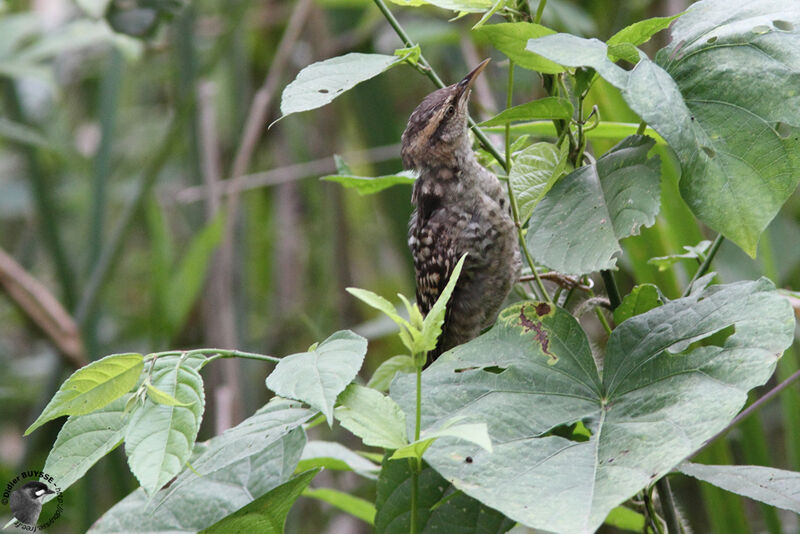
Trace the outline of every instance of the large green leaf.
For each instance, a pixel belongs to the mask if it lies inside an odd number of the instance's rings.
[[[677,467],[680,472],[730,491],[773,506],[789,510],[800,514],[800,473],[767,467],[748,465],[744,466],[732,465],[707,465],[685,462]]]
[[[312,351],[296,354],[283,358],[266,380],[266,386],[279,395],[305,402],[321,411],[331,424],[333,419],[333,407],[337,397],[355,377],[362,364],[367,348],[367,340],[351,331],[338,331],[321,343]]]
[[[551,268],[568,274],[582,274],[615,267],[615,255],[620,252],[619,239],[639,233],[641,227],[653,225],[659,207],[660,189],[660,162],[657,156],[647,160],[647,154],[654,144],[653,140],[644,136],[631,136],[619,143],[594,164],[579,168],[557,182],[536,206],[530,219],[527,240],[535,260]]]
[[[83,415],[94,411],[105,406],[128,392],[135,386],[143,368],[143,355],[128,353],[107,356],[76,371],[64,382],[38,418],[26,431],[25,436],[46,422],[64,415]]]
[[[204,395],[202,379],[196,369],[189,365],[182,365],[181,359],[175,357],[157,361],[150,379],[152,386],[176,400],[179,404],[156,403],[149,397],[132,414],[125,436],[125,449],[131,470],[146,492],[152,495],[184,469],[186,462],[191,455],[204,410]]]
[[[96,533],[194,533],[210,526],[286,481],[292,476],[306,441],[305,434],[300,426],[316,413],[294,402],[278,399],[271,402],[245,421],[203,444],[198,444],[189,462],[194,470],[185,469],[169,487],[160,491],[151,499],[139,488],[105,513],[89,532]]]
[[[85,415],[70,416],[62,427],[41,471],[53,477],[57,486],[64,491],[80,478],[100,459],[118,446],[123,440],[127,418],[125,408],[131,394],[127,394],[96,411]]]
[[[456,415],[487,422],[494,450],[491,454],[469,443],[441,437],[426,453],[425,458],[439,473],[470,496],[529,526],[556,532],[593,532],[613,508],[672,469],[728,423],[745,403],[748,390],[768,380],[782,351],[792,343],[794,323],[790,307],[766,279],[709,288],[626,320],[615,329],[608,340],[602,376],[597,370],[589,343],[578,322],[567,312],[544,303],[520,303],[503,311],[495,327],[484,335],[443,355],[423,373],[422,428],[433,428]],[[413,380],[401,375],[392,383],[392,395],[409,415],[414,410]],[[568,428],[581,421],[592,435],[569,437]],[[723,342],[718,335],[710,339],[719,345],[695,343],[722,331],[733,332]]]
[[[282,116],[322,107],[359,83],[374,77],[396,64],[403,61],[402,57],[378,54],[349,53],[312,64],[302,69],[295,79],[283,91],[281,102]]]
[[[497,511],[485,506],[464,494],[454,494],[457,490],[433,469],[423,462],[418,484],[419,490],[417,505],[417,532],[424,534],[443,532],[450,534],[479,534],[504,533],[513,527],[514,523]],[[409,532],[410,520],[410,511],[411,463],[407,460],[392,460],[384,459],[377,486],[375,529],[376,534],[405,534]]]
[[[683,198],[698,217],[753,255],[760,235],[800,182],[800,101],[800,8],[795,0],[771,0],[755,4],[741,0],[705,0],[694,4],[672,26],[672,43],[657,54],[658,65],[643,56],[632,71],[627,72],[609,60],[606,45],[600,41],[559,34],[529,41],[527,49],[565,66],[591,66],[608,81],[622,90],[623,96],[632,109],[665,138],[680,158],[682,173],[680,187]]]
[[[216,523],[207,529],[203,530],[202,534],[225,534],[233,532],[256,532],[264,534],[283,534],[285,521],[291,507],[322,468],[316,468],[301,473]]]

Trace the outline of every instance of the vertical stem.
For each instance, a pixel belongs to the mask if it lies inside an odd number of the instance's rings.
[[[621,298],[613,273],[608,270],[601,271],[601,275],[607,290],[612,311],[618,307],[621,302]]]
[[[661,502],[663,512],[669,534],[682,534],[680,523],[668,480],[666,475],[656,482],[656,486]]]
[[[414,459],[412,466],[411,506],[410,523],[409,530],[410,534],[416,534],[417,512],[418,478],[421,467],[421,459]],[[414,441],[420,440],[421,424],[421,381],[422,367],[417,365],[416,372],[416,401]],[[415,361],[420,358],[414,357]]]
[[[721,233],[717,235],[717,236],[711,246],[705,259],[696,272],[687,286],[682,296],[684,297],[688,296],[692,286],[695,282],[707,272],[724,239]]]
[[[537,9],[534,20],[534,23],[539,24],[541,21],[543,13],[544,10],[547,2],[547,0],[540,0]]]

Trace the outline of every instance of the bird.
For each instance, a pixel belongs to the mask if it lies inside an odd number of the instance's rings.
[[[42,509],[42,499],[45,495],[55,493],[45,484],[38,481],[31,481],[23,485],[10,494],[9,505],[13,515],[20,522],[31,526],[35,526]]]
[[[468,105],[472,84],[488,63],[487,58],[457,83],[439,89],[426,96],[413,112],[402,135],[401,155],[404,168],[417,172],[412,193],[413,210],[409,223],[408,243],[415,267],[416,299],[421,312],[426,315],[442,292],[457,262],[466,253],[465,263],[447,307],[442,332],[434,349],[428,352],[425,365],[429,365],[444,352],[478,336],[483,329],[493,324],[504,301],[520,274],[521,262],[516,230],[507,193],[498,178],[477,161],[468,132]]]

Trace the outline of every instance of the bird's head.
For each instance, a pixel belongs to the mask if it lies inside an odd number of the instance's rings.
[[[24,492],[27,496],[34,500],[39,500],[45,496],[45,495],[54,493],[47,485],[41,482],[36,481],[32,481],[27,483],[20,487],[20,491]]]
[[[473,82],[484,69],[489,61],[487,58],[459,82],[430,93],[414,111],[403,134],[401,154],[405,168],[420,170],[424,168],[454,167],[457,163],[456,159],[460,153],[470,149],[469,139],[467,134],[468,102]]]

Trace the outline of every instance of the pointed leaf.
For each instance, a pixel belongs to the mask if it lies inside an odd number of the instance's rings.
[[[561,533],[594,532],[612,509],[669,471],[730,422],[745,403],[748,390],[767,381],[780,354],[793,340],[794,321],[790,307],[768,280],[710,287],[690,297],[674,300],[619,324],[609,338],[601,379],[589,343],[578,322],[565,311],[543,303],[522,303],[503,310],[494,329],[440,357],[423,374],[422,428],[433,428],[456,415],[487,422],[493,447],[491,455],[479,447],[453,438],[439,438],[425,454],[426,461],[464,492],[530,527]],[[415,408],[413,377],[399,376],[392,384],[392,395],[409,415]],[[568,432],[576,422],[582,422],[590,436]],[[724,339],[714,334],[724,331],[731,333]]]
[[[412,357],[405,355],[398,355],[385,360],[375,371],[367,384],[368,387],[381,391],[388,391],[391,382],[397,373],[413,373],[417,370]]]
[[[376,512],[375,506],[369,501],[344,492],[328,488],[318,488],[316,489],[308,489],[303,492],[304,497],[314,498],[332,505],[348,514],[352,515],[373,526]]]
[[[107,405],[131,390],[136,384],[143,368],[143,355],[128,353],[107,356],[76,371],[65,381],[37,419],[26,431],[25,436],[46,422],[64,415],[83,415],[94,411]]]
[[[402,171],[396,174],[373,177],[367,177],[351,175],[328,175],[319,179],[338,183],[349,189],[355,189],[359,194],[363,196],[377,193],[395,185],[413,185],[416,179],[416,174],[411,171]]]
[[[571,103],[568,99],[560,97],[546,97],[512,107],[504,110],[497,115],[481,123],[480,126],[487,126],[502,125],[511,122],[516,121],[540,119],[561,119],[568,120],[572,118],[573,111],[573,107]]]
[[[322,468],[316,468],[304,472],[298,475],[272,490],[201,532],[205,534],[224,534],[232,532],[257,532],[265,534],[283,534],[285,521],[291,507]]]
[[[656,17],[638,21],[622,29],[608,39],[607,44],[609,46],[625,43],[629,43],[636,46],[646,43],[655,34],[667,28],[676,19],[683,15],[683,13],[679,13],[675,15],[664,17]]]
[[[502,52],[518,66],[543,73],[556,74],[564,70],[560,65],[526,50],[528,40],[556,33],[555,31],[537,24],[526,22],[514,22],[489,25],[485,25],[474,31],[487,37],[494,47]]]
[[[463,424],[450,426],[445,426],[438,430],[423,432],[420,439],[395,451],[389,459],[412,458],[421,458],[425,452],[436,439],[447,436],[456,438],[476,444],[488,452],[492,452],[492,447],[491,440],[488,434],[486,423]]]
[[[126,394],[100,409],[89,414],[69,417],[61,429],[42,470],[53,477],[57,486],[64,491],[83,476],[97,461],[116,448],[123,440],[128,415],[125,411],[125,407],[132,394]],[[51,497],[56,498],[54,493]]]
[[[320,343],[313,351],[296,354],[282,358],[266,381],[267,387],[279,395],[304,402],[321,411],[331,425],[333,420],[333,408],[337,397],[355,377],[362,364],[367,348],[367,340],[351,331],[339,331]]]
[[[614,321],[617,325],[634,316],[639,315],[665,303],[658,288],[658,287],[652,284],[642,284],[634,287],[630,293],[624,297],[621,303],[613,312]]]
[[[359,437],[368,446],[382,447],[388,449],[397,449],[407,444],[405,416],[399,406],[390,398],[373,389],[351,384],[339,398],[339,405],[335,410],[335,415],[343,427]]]
[[[767,467],[758,466],[716,465],[707,465],[685,462],[677,467],[680,472],[732,492],[764,503],[800,514],[800,473]]]
[[[324,467],[328,469],[350,471],[371,479],[377,478],[378,466],[371,461],[337,442],[317,441],[309,441],[305,447],[297,467],[297,472],[317,467]]]
[[[146,492],[152,495],[184,469],[185,463],[190,457],[199,428],[204,408],[203,382],[197,370],[187,365],[180,365],[180,358],[166,358],[157,360],[151,378],[152,384],[178,403],[155,403],[150,397],[132,413],[125,437],[125,447],[130,468]]]
[[[535,260],[557,271],[577,275],[613,268],[616,264],[615,256],[620,252],[619,239],[638,234],[642,227],[650,226],[654,223],[660,200],[660,161],[657,156],[647,159],[647,154],[654,144],[653,140],[644,136],[631,136],[622,141],[592,165],[581,167],[557,182],[538,204],[530,219],[527,241]]]
[[[455,287],[461,272],[467,254],[465,253],[459,260],[453,270],[444,289],[435,302],[424,319],[422,333],[417,341],[415,353],[424,353],[434,349],[441,334],[446,312],[446,306]]]
[[[282,117],[295,113],[322,107],[359,83],[374,77],[391,67],[403,61],[401,57],[379,54],[351,53],[312,64],[302,69],[295,79],[283,91],[281,102]]]

